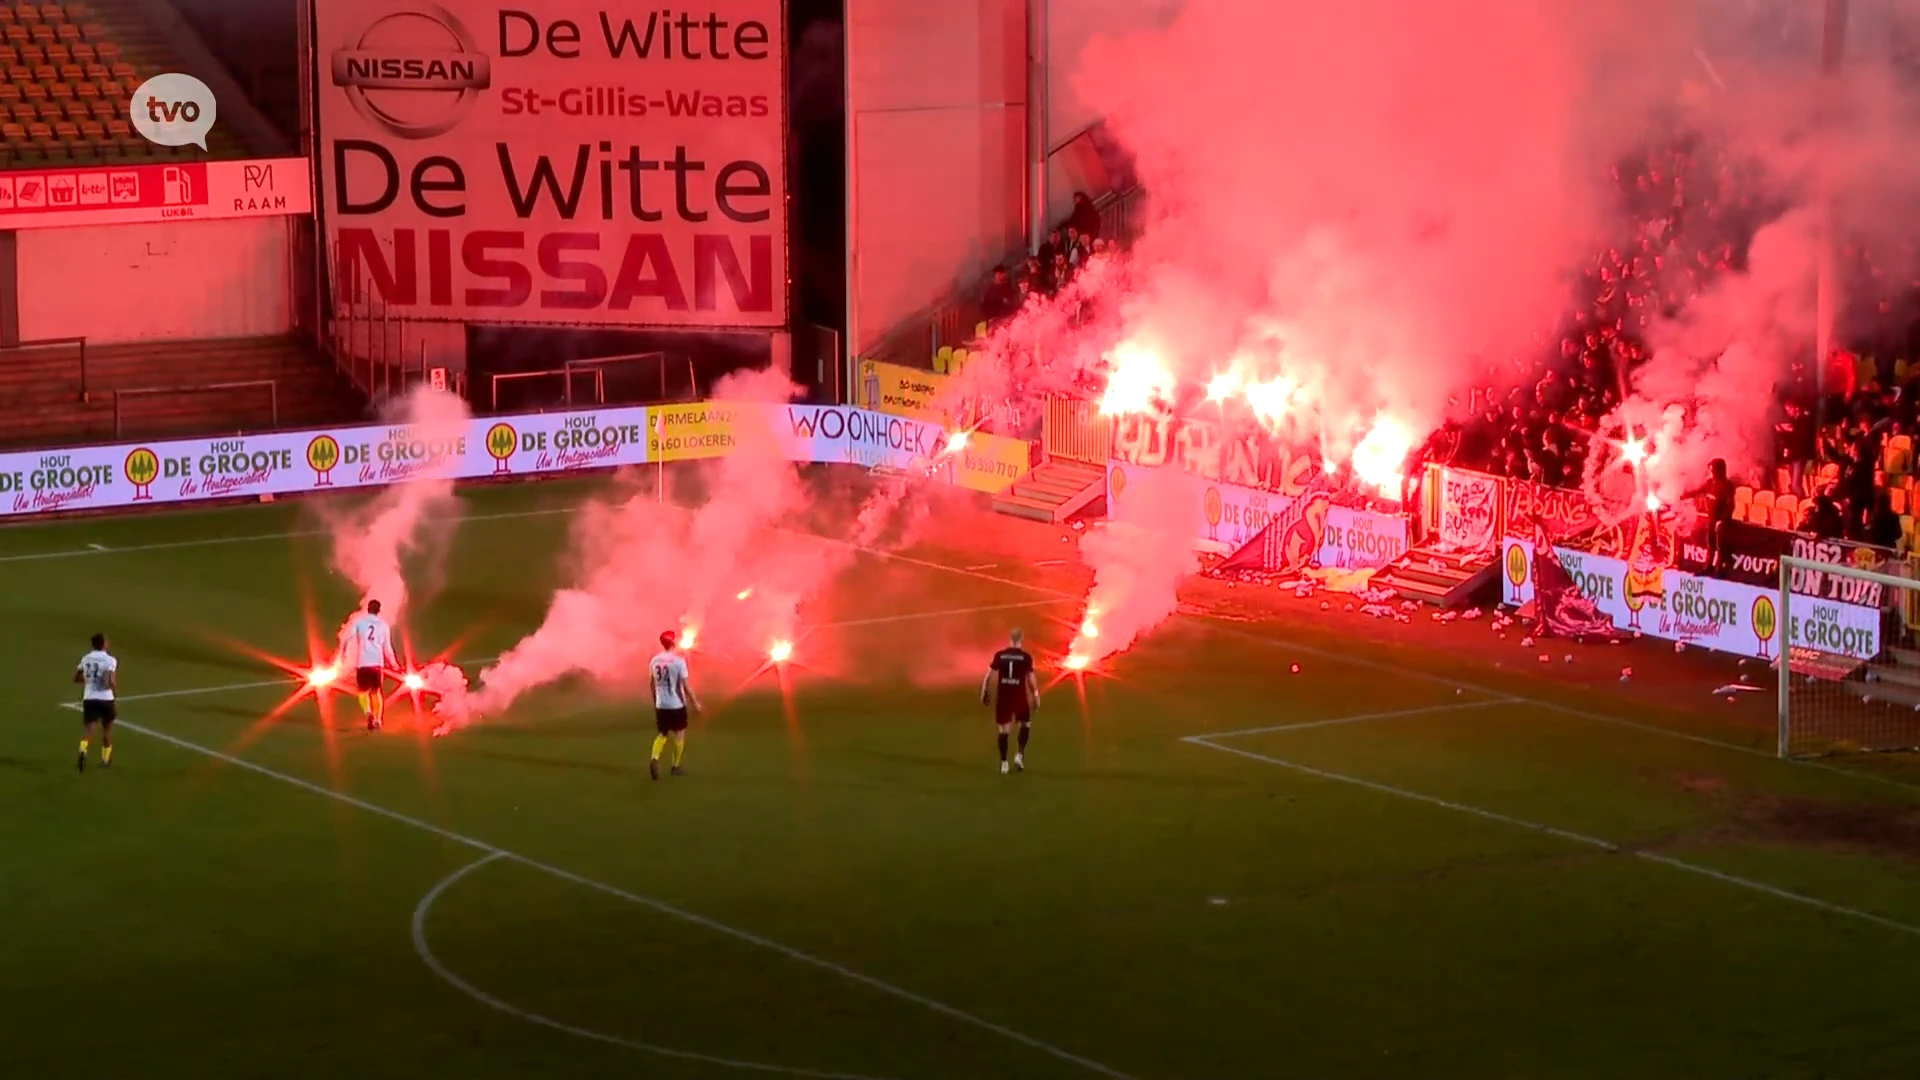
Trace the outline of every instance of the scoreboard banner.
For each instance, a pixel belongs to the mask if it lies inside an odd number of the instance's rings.
[[[429,477],[465,480],[564,473],[725,455],[746,443],[793,462],[850,464],[924,472],[952,485],[983,492],[1001,491],[1027,472],[1027,443],[974,432],[961,447],[948,448],[950,433],[935,426],[861,409],[802,405],[708,402],[691,405],[613,408],[529,415],[472,418],[458,434],[441,425],[370,425],[237,436],[137,442],[65,449],[0,453],[0,517],[385,486]]]
[[[386,309],[412,319],[511,324],[777,328],[787,322],[786,36],[783,0],[711,0],[693,9],[567,0],[329,0],[315,5],[321,220],[338,300],[351,305],[376,294]]]

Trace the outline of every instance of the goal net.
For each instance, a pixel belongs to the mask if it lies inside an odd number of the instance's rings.
[[[1906,561],[1892,560],[1875,570],[1787,557],[1782,559],[1777,601],[1782,644],[1778,690],[1778,750],[1783,758],[1920,749],[1920,620],[1920,585]]]

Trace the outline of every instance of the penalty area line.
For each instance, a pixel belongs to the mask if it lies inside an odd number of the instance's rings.
[[[1506,697],[1494,697],[1454,703],[1363,714],[1290,724],[1276,725],[1208,733],[1201,735],[1183,737],[1181,741],[1192,742],[1306,730],[1400,718],[1405,718],[1521,703],[1517,699]]]
[[[1552,837],[1613,854],[1625,855],[1831,914],[1865,922],[1914,936],[1920,936],[1919,926],[1817,898],[1663,854],[1629,848],[1615,842],[1408,789],[1302,764],[1289,760],[1211,741],[1212,736],[1189,736],[1184,742],[1321,779],[1359,787],[1367,790]]]
[[[116,726],[167,744],[420,830],[489,857],[509,861],[775,954],[993,1034],[1111,1080],[1131,1080],[1126,1074],[1057,1046],[889,982],[779,942],[647,896],[611,885],[361,798],[156,729],[121,720]]]

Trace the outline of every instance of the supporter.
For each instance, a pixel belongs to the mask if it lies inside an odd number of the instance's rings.
[[[1709,547],[1709,565],[1714,573],[1723,573],[1728,569],[1729,559],[1727,535],[1734,516],[1735,488],[1728,475],[1728,465],[1724,459],[1716,458],[1709,464],[1709,478],[1699,493],[1702,497],[1702,513],[1707,524]]]
[[[981,303],[982,314],[989,323],[998,323],[1010,317],[1019,310],[1021,298],[1005,267],[997,267],[984,291]]]
[[[1825,485],[1806,506],[1799,527],[1800,531],[1809,533],[1820,539],[1839,539],[1844,528],[1844,515],[1839,503],[1835,497],[1832,485]]]
[[[1083,191],[1075,193],[1073,198],[1074,204],[1067,224],[1088,239],[1099,239],[1101,232],[1101,219],[1099,211],[1089,195]]]
[[[1863,539],[1866,544],[1889,549],[1899,549],[1903,539],[1903,530],[1899,515],[1893,511],[1890,494],[1881,489],[1874,494],[1872,509],[1867,518]]]

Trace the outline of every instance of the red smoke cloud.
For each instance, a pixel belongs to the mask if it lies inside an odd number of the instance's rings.
[[[1084,666],[1123,650],[1176,611],[1178,582],[1199,570],[1194,541],[1203,523],[1200,499],[1194,497],[1194,480],[1175,470],[1131,470],[1116,516],[1106,526],[1086,532],[1079,549],[1096,574],[1079,630],[1069,650],[1069,666]]]
[[[460,458],[454,449],[467,437],[471,415],[465,402],[456,396],[421,385],[402,401],[388,422],[407,429],[405,439],[391,439],[370,451],[389,460],[370,462],[372,467],[386,470],[390,478],[407,480],[385,487],[370,502],[345,509],[316,504],[330,534],[332,567],[360,590],[362,606],[368,598],[382,601],[384,617],[396,624],[421,589],[410,589],[404,562],[411,562],[419,573],[433,575],[457,525],[459,504],[454,492],[454,473]],[[430,577],[423,585],[430,587],[438,583]]]

